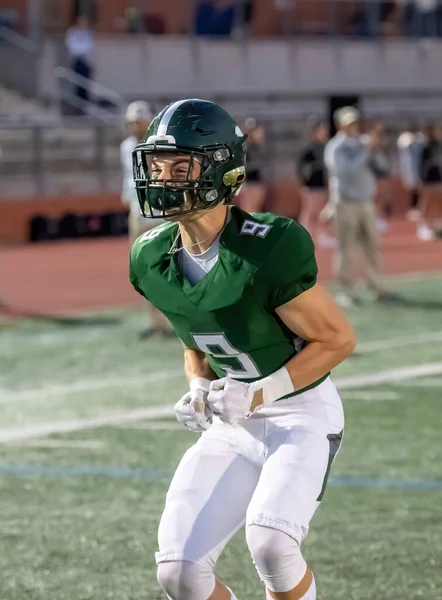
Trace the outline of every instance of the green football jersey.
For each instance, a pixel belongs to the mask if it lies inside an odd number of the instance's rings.
[[[176,254],[169,252],[178,234],[178,223],[167,223],[150,230],[135,241],[130,253],[130,280],[137,291],[148,300],[168,318],[177,334],[187,347],[203,351],[216,375],[221,378],[227,374],[237,379],[250,382],[269,375],[281,367],[302,348],[304,342],[295,336],[277,316],[275,309],[296,297],[313,286],[317,279],[317,267],[312,239],[307,231],[295,221],[268,213],[249,214],[234,206],[231,210],[231,219],[220,236],[218,260],[212,269],[193,287],[179,270]]]

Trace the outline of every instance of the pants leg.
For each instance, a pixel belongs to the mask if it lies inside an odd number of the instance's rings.
[[[310,522],[324,494],[328,472],[340,446],[344,425],[344,415],[341,401],[333,382],[329,378],[317,387],[297,397],[276,403],[268,409],[265,440],[266,454],[259,481],[247,511],[246,530],[250,550],[258,571],[268,589],[279,592],[289,591],[299,583],[305,574],[306,565],[300,551],[300,545],[308,531]]]
[[[177,469],[167,494],[165,509],[161,519],[158,535],[159,551],[156,555],[160,583],[172,600],[200,600],[207,600],[213,591],[215,583],[213,568],[225,545],[244,524],[247,508],[259,478],[259,469],[235,449],[235,427],[214,423],[210,429],[202,435],[198,442],[186,452]]]
[[[83,58],[80,57],[75,59],[72,69],[77,75],[90,80],[92,73],[91,65]],[[85,103],[89,102],[89,91],[87,83],[79,83],[75,88],[75,94],[78,99],[81,103],[78,108],[81,114],[86,114],[86,108]]]
[[[334,268],[338,281],[346,292],[351,294],[354,283],[353,267],[354,257],[357,245],[358,221],[358,205],[351,203],[341,201],[337,206],[334,221],[336,235],[338,242],[338,246],[334,258]]]
[[[359,223],[360,231],[359,239],[363,254],[366,270],[366,277],[368,285],[377,292],[381,292],[384,288],[379,270],[379,247],[375,219],[375,209],[372,203],[365,203],[360,206],[360,219]]]

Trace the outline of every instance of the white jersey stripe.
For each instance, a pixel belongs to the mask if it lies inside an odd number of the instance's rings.
[[[195,100],[195,101],[200,99],[195,98],[191,99],[185,99],[178,101],[170,105],[163,115],[159,125],[157,135],[162,136],[167,135],[167,130],[173,115],[178,108],[185,102]]]

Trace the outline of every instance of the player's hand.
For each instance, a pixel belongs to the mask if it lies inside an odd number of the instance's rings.
[[[250,384],[238,381],[230,377],[227,377],[211,382],[208,398],[208,402],[213,414],[219,416],[222,421],[230,424],[234,424],[243,419],[247,418],[252,414],[254,407],[255,390],[251,388]]]
[[[178,421],[192,431],[197,432],[201,432],[209,428],[212,423],[212,412],[207,404],[207,391],[200,388],[196,388],[185,394],[176,404],[174,408]]]

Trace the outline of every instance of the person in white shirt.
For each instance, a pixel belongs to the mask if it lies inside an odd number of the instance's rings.
[[[163,221],[155,219],[144,218],[141,214],[133,177],[132,154],[135,147],[142,139],[153,117],[151,108],[147,102],[141,101],[134,101],[127,107],[126,116],[126,123],[129,135],[120,145],[120,157],[123,173],[123,183],[121,196],[122,202],[129,210],[129,240],[131,246],[139,236],[156,226]],[[149,304],[151,326],[140,333],[140,338],[144,339],[152,337],[158,337],[163,338],[171,336],[171,330],[167,320],[162,313]]]
[[[75,25],[69,28],[66,33],[65,42],[69,57],[69,62],[71,70],[78,76],[87,80],[92,78],[93,74],[93,65],[92,58],[94,42],[93,34],[85,17],[79,16]],[[87,103],[90,101],[88,85],[83,80],[75,86],[74,93],[78,100],[77,110],[77,114],[87,114]]]

